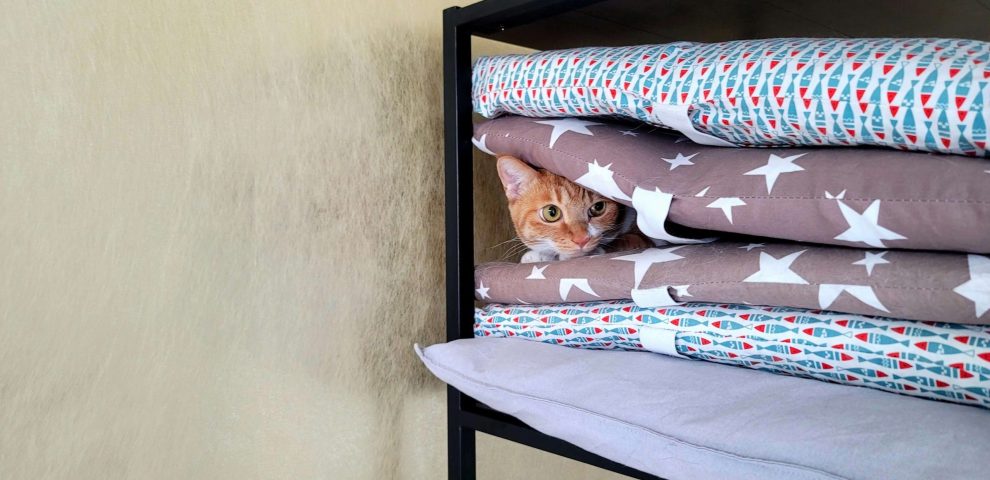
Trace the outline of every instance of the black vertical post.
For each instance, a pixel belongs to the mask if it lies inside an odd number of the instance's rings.
[[[444,132],[445,160],[445,208],[447,341],[471,337],[473,328],[473,211],[472,170],[471,71],[470,34],[460,24],[457,6],[443,11]],[[448,387],[448,479],[467,480],[475,478],[475,432],[463,424],[461,416],[467,397],[453,387]]]

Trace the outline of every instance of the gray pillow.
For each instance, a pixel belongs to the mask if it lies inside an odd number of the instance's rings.
[[[990,412],[981,409],[709,363],[674,358],[645,352],[579,350],[523,340],[499,338],[474,338],[416,349],[425,365],[440,379],[497,410],[513,415],[536,429],[613,460],[671,480],[726,479],[792,480],[809,479],[985,479],[990,465],[985,446],[990,445]]]
[[[990,253],[990,161],[965,157],[862,148],[723,148],[698,145],[655,127],[573,119],[550,120],[508,116],[475,125],[475,143],[479,148],[496,155],[511,155],[565,177],[620,202],[637,208],[641,230],[650,236],[675,243],[685,242],[666,233],[665,224],[799,241],[860,247],[949,250],[979,253]]]
[[[847,248],[793,244],[713,242],[709,244],[676,246],[577,258],[557,262],[528,264],[490,263],[480,265],[475,268],[475,297],[484,302],[515,304],[549,304],[619,299],[631,299],[643,307],[665,306],[687,301],[785,306],[948,323],[990,324],[990,257],[972,254],[911,251],[867,251]]]

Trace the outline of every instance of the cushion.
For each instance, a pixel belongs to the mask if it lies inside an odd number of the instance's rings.
[[[653,127],[596,120],[565,119],[545,120],[509,116],[475,125],[476,144],[496,155],[512,155],[574,181],[637,210],[641,230],[652,237],[680,244],[687,240],[669,233],[677,226],[800,241],[861,247],[947,250],[990,253],[990,160],[862,148],[798,149],[733,149],[701,146]]]
[[[578,348],[642,350],[839,383],[869,387],[891,392],[990,408],[990,327],[900,320],[784,307],[768,307],[731,304],[689,303],[674,307],[640,307],[629,301],[600,301],[539,306],[490,304],[475,311],[474,336],[512,337]]]
[[[990,43],[971,40],[939,39],[815,39],[785,38],[704,44],[687,42],[629,47],[599,47],[480,58],[473,67],[473,97],[475,110],[488,118],[507,113],[538,117],[618,115],[678,130],[699,143],[723,146],[760,145],[871,145],[981,156],[987,155],[987,125],[990,121]]]
[[[911,251],[873,251],[793,244],[715,242],[710,244],[688,245],[623,252],[535,264],[488,263],[475,268],[476,299],[489,303],[536,304],[621,299],[632,299],[639,306],[669,306],[685,301],[785,306],[951,323],[990,324],[990,257],[970,254]]]
[[[499,338],[474,338],[435,345],[418,352],[425,365],[442,380],[495,409],[514,416],[538,430],[615,461],[672,480],[725,479],[879,479],[984,478],[990,469],[990,458],[985,451],[990,442],[990,410],[933,401],[704,362],[697,362],[644,352],[579,350],[515,339]]]

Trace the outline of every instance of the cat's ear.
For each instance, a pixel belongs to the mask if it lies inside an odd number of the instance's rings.
[[[514,200],[518,199],[529,184],[538,177],[538,172],[533,168],[524,162],[516,158],[509,156],[503,156],[498,158],[497,163],[497,170],[507,196],[509,200]]]

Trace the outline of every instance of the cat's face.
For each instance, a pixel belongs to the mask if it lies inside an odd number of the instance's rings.
[[[610,241],[619,228],[622,206],[567,179],[545,171],[535,169],[518,159],[507,156],[498,158],[497,169],[508,199],[508,206],[518,237],[533,251],[556,254],[561,259],[576,257],[589,254],[601,245]]]

